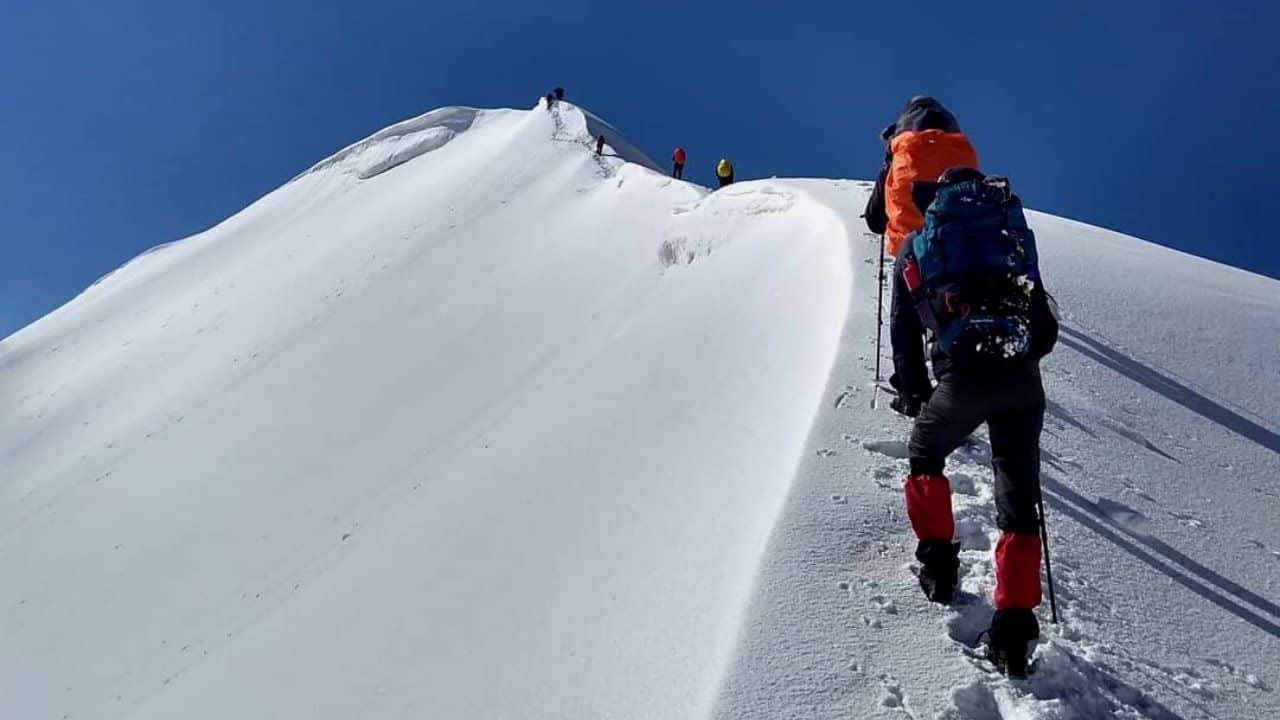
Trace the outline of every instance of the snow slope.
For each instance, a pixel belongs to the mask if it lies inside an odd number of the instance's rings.
[[[568,104],[556,112],[438,110],[344,150],[217,227],[139,258],[3,344],[5,402],[0,417],[0,573],[1,578],[0,717],[543,717],[707,714],[764,541],[789,483],[833,358],[852,276],[841,226],[832,211],[797,192],[758,188],[716,195],[586,148],[594,122]]]
[[[1280,713],[1280,529],[1276,521],[1280,503],[1280,379],[1272,350],[1280,345],[1280,282],[1077,223],[1032,212],[1046,279],[1063,312],[1062,339],[1043,367],[1049,406],[1041,450],[1052,559],[1062,624],[1049,625],[1047,601],[1040,611],[1042,634],[1034,677],[1022,684],[1000,679],[980,657],[976,639],[989,621],[995,527],[986,432],[949,459],[962,564],[963,601],[950,609],[925,603],[908,569],[914,545],[901,501],[909,423],[884,407],[871,411],[877,248],[872,237],[853,242],[857,274],[841,348],[802,463],[766,554],[734,664],[726,677],[716,717],[1109,718],[1271,718]]]
[[[1063,343],[1044,368],[1052,405],[1044,444],[1053,559],[1064,623],[1046,630],[1034,679],[1019,685],[994,677],[970,648],[989,611],[990,482],[981,439],[952,459],[968,602],[951,609],[924,604],[906,567],[912,545],[900,505],[906,421],[871,405],[877,247],[858,225],[865,183],[783,179],[741,183],[715,193],[662,176],[652,161],[603,121],[565,102],[553,112],[444,108],[393,126],[339,152],[211,230],[146,253],[0,345],[0,718],[461,717],[1273,717],[1280,655],[1279,404],[1280,301],[1276,282],[1089,227],[1036,214],[1046,274],[1066,316]],[[597,158],[589,139],[602,132],[610,146]]]

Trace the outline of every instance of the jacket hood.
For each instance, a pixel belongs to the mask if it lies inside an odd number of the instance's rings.
[[[896,121],[885,128],[880,136],[887,146],[895,136],[903,132],[933,129],[949,132],[960,132],[960,127],[953,114],[934,98],[926,96],[915,96],[907,102]]]

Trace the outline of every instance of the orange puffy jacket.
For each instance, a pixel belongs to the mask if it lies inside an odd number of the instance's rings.
[[[952,167],[979,167],[976,152],[963,133],[930,129],[904,132],[894,137],[891,142],[892,160],[885,182],[885,208],[888,219],[886,234],[886,250],[892,256],[896,256],[906,236],[924,226],[924,217],[912,201],[912,183],[916,181],[935,182],[943,172]]]
[[[684,164],[686,161],[686,151],[681,147],[677,147],[674,151],[672,157],[673,162],[680,164]]]

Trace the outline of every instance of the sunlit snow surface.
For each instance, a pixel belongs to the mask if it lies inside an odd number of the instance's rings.
[[[715,193],[669,178],[610,126],[566,103],[553,112],[444,108],[388,128],[322,162],[215,228],[141,256],[40,321],[0,342],[0,718],[635,718],[750,717],[1265,718],[1280,712],[1280,526],[1279,283],[1097,229],[1033,213],[1046,278],[1065,315],[1062,343],[1043,368],[1051,401],[1044,439],[1045,488],[1062,625],[1045,628],[1034,677],[1019,685],[994,676],[972,647],[989,614],[993,518],[987,444],[981,435],[951,459],[966,601],[951,609],[925,604],[908,569],[913,544],[901,506],[902,440],[910,425],[872,400],[877,245],[860,227],[864,182],[778,179],[740,183]],[[602,132],[609,144],[598,158],[590,138]]]

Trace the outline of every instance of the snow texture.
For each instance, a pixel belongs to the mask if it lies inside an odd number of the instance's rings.
[[[1043,368],[1050,400],[1042,449],[1052,557],[1062,624],[1043,626],[1030,680],[1003,680],[982,658],[979,636],[989,620],[994,528],[988,446],[981,432],[949,460],[962,562],[962,599],[949,608],[926,603],[916,587],[901,489],[909,422],[872,403],[878,246],[859,224],[867,182],[777,179],[743,182],[716,192],[669,178],[610,125],[569,103],[541,104],[528,111],[443,108],[390,127],[333,155],[213,229],[143,254],[56,311],[0,343],[0,718],[481,718],[1270,718],[1280,713],[1280,524],[1280,363],[1280,286],[1274,281],[1071,221],[1031,212],[1047,281],[1063,313],[1063,340]]]

